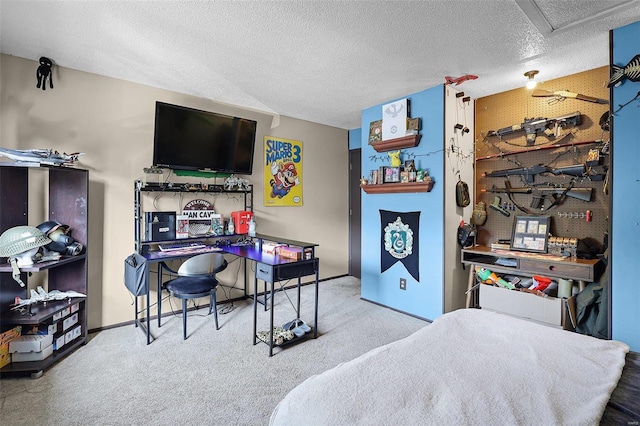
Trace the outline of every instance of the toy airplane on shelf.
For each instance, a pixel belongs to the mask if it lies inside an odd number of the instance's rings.
[[[45,302],[58,300],[70,299],[76,297],[88,297],[84,294],[73,291],[67,291],[53,290],[49,292],[45,291],[42,286],[38,286],[37,291],[30,290],[31,297],[27,299],[22,299],[19,297],[15,297],[15,302],[11,310],[19,310],[23,308],[39,302]]]
[[[72,165],[77,161],[79,156],[84,154],[79,152],[68,154],[64,153],[60,154],[59,152],[49,149],[39,149],[17,150],[6,148],[0,148],[0,156],[2,156],[18,162],[24,162],[44,164],[58,166],[68,166]]]

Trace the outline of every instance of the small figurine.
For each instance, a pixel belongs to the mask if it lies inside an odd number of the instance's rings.
[[[367,179],[363,176],[360,180],[360,184],[363,185],[367,185],[368,183]]]
[[[400,158],[401,150],[395,150],[397,151],[392,151],[388,152],[388,155],[390,159],[391,167],[400,167],[401,165],[401,160]]]
[[[52,89],[54,88],[52,78],[53,77],[52,72],[53,61],[50,59],[42,56],[39,60],[40,65],[37,69],[37,88],[42,87],[42,90],[46,90],[46,81],[49,77],[50,88]]]

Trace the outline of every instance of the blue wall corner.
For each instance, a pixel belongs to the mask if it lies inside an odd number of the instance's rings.
[[[361,294],[362,298],[426,319],[434,319],[443,313],[443,290],[444,202],[443,188],[444,176],[444,86],[438,86],[406,97],[411,101],[411,117],[421,119],[421,141],[417,147],[402,150],[402,161],[414,158],[417,168],[427,170],[435,183],[431,192],[404,194],[372,194],[362,193],[362,213]],[[420,212],[419,231],[419,282],[414,279],[401,262],[397,262],[385,272],[381,272],[381,256],[383,232],[379,210],[402,212]],[[388,154],[376,152],[368,143],[368,132],[361,132],[360,138],[362,150],[362,174],[368,177],[369,171],[389,164]],[[371,122],[382,119],[382,104],[362,110],[362,129],[368,129]],[[407,278],[407,290],[400,290],[399,278]]]
[[[618,110],[619,106],[628,102],[635,97],[640,90],[640,82],[625,80],[621,85],[613,89],[613,97],[611,103],[614,107],[613,126],[612,191],[611,195],[612,227],[610,256],[612,299],[612,338],[627,343],[633,351],[640,352],[640,284],[636,267],[640,259],[636,248],[640,231],[640,211],[637,207],[638,202],[629,202],[629,196],[637,197],[640,190],[640,107],[640,99]],[[638,40],[640,40],[640,22],[613,30],[613,63],[624,67],[635,55],[640,54]]]
[[[349,150],[352,150],[361,148],[362,146],[361,136],[362,132],[361,128],[357,128],[359,129],[355,129],[349,130],[348,134],[349,146]]]

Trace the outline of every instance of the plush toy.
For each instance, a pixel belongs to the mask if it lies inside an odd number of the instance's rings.
[[[53,77],[51,67],[52,69],[53,64],[52,60],[45,57],[41,57],[39,61],[40,65],[37,69],[37,88],[40,88],[42,85],[42,90],[46,90],[46,83],[47,77],[49,77],[50,87],[52,89],[54,88],[52,78]]]
[[[388,152],[388,155],[390,159],[391,167],[400,167],[401,165],[401,161],[400,157],[401,151],[398,150],[394,151]]]

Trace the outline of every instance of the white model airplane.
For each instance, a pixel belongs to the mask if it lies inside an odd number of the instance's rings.
[[[39,149],[17,150],[6,148],[0,148],[0,156],[2,156],[18,162],[27,162],[45,164],[59,166],[67,166],[72,165],[77,161],[79,156],[84,154],[79,152],[68,154],[64,153],[60,154],[59,152],[49,149]]]
[[[32,289],[30,291],[31,298],[25,299],[18,297],[15,298],[15,302],[11,310],[17,310],[30,305],[40,302],[44,302],[58,300],[70,299],[74,297],[88,297],[84,294],[73,291],[67,291],[63,292],[59,290],[54,290],[47,292],[40,286],[37,287],[37,292]]]

